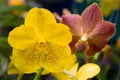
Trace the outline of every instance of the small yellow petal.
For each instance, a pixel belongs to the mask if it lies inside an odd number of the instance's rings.
[[[74,80],[71,78],[73,77],[65,73],[61,72],[58,73],[52,73],[52,76],[55,77],[55,80]]]
[[[66,69],[62,71],[65,73],[74,78],[76,78],[77,71],[78,67],[78,63],[76,63],[70,70],[66,70]]]
[[[76,63],[70,70],[69,72],[70,72],[75,78],[77,73],[78,67],[78,63]]]
[[[100,71],[100,67],[96,64],[92,63],[86,63],[88,64],[84,64],[79,70],[77,74],[77,79],[80,80],[87,80],[88,78],[92,78],[97,75]]]
[[[18,74],[20,72],[14,65],[12,60],[9,64],[8,69],[8,74]]]
[[[21,27],[17,27],[10,32],[8,38],[8,42],[10,45],[11,46],[16,49],[24,50],[25,49],[35,44],[37,42],[35,42],[37,35],[37,34],[34,28],[33,27],[29,28],[30,27],[26,27],[23,25],[19,26]]]
[[[20,70],[16,68],[13,63],[13,60],[12,60],[9,65],[8,70],[8,74],[18,74],[18,76],[17,80],[21,80],[21,79],[23,75],[23,73],[19,71]]]

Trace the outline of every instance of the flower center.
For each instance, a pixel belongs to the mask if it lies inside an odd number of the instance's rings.
[[[46,47],[46,42],[39,42],[39,47]]]
[[[44,42],[40,42],[40,45],[46,44]]]
[[[45,41],[38,41],[37,44],[36,49],[39,50],[45,50],[47,47],[47,42]]]

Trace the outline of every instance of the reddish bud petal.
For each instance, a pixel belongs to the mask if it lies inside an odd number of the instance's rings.
[[[62,11],[63,15],[73,14],[66,8],[64,8]]]
[[[107,44],[108,45],[104,45],[106,46],[101,50],[104,54],[105,55],[111,54],[112,52],[111,46]]]
[[[58,22],[62,22],[62,18],[58,13],[54,12],[53,13],[53,14],[55,17],[57,21]]]
[[[97,3],[93,3],[93,4],[87,7],[83,12],[81,16],[82,16],[84,24],[83,31],[88,34],[93,30],[95,26],[98,21],[102,20],[103,17],[101,16],[103,16],[101,11],[100,8],[99,8]]]

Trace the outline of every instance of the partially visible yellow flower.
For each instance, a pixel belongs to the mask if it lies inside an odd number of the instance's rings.
[[[21,6],[25,4],[26,0],[8,0],[8,5],[11,6]]]
[[[100,5],[100,6],[102,9],[103,13],[105,16],[109,16],[114,10],[120,9],[120,5],[119,7],[120,3],[120,0],[101,0]]]
[[[17,6],[21,7],[21,6],[25,5],[26,1],[27,0],[8,0],[8,6],[12,7],[13,6]],[[14,9],[12,12],[13,15],[18,15],[22,17],[24,17],[25,13],[25,11],[23,9],[22,11],[20,10]]]
[[[64,70],[65,73],[62,73],[64,72],[54,74],[54,77],[58,80],[86,80],[90,78],[92,78],[97,75],[100,71],[100,67],[96,64],[92,63],[89,63],[85,64],[79,68],[79,70],[77,70],[78,68],[78,63],[77,63],[73,66],[74,67],[69,70],[70,71]]]
[[[100,67],[97,65],[92,63],[88,63],[84,65],[78,70],[77,76],[78,80],[88,80],[86,79],[92,78],[97,75],[100,71]]]
[[[74,0],[78,3],[82,3],[84,1],[82,0]]]
[[[56,21],[52,13],[49,11],[45,9],[41,8],[42,9],[36,8],[32,8],[28,13],[25,19],[25,23],[22,25],[12,30],[9,34],[8,41],[11,47],[13,47],[12,60],[13,63],[16,68],[23,73],[30,73],[37,72],[39,68],[43,67],[46,70],[50,72],[57,72],[61,71],[65,68],[66,68],[68,61],[71,56],[71,52],[70,48],[68,44],[69,44],[72,38],[71,32],[70,32],[68,27],[65,25],[61,23],[56,23]]]

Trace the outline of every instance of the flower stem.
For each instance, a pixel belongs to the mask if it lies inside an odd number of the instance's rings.
[[[17,80],[22,80],[23,74],[24,73],[19,72]]]
[[[97,80],[101,80],[100,75],[97,75]]]
[[[40,80],[40,78],[41,74],[44,69],[45,68],[40,68],[34,79],[35,80]]]

